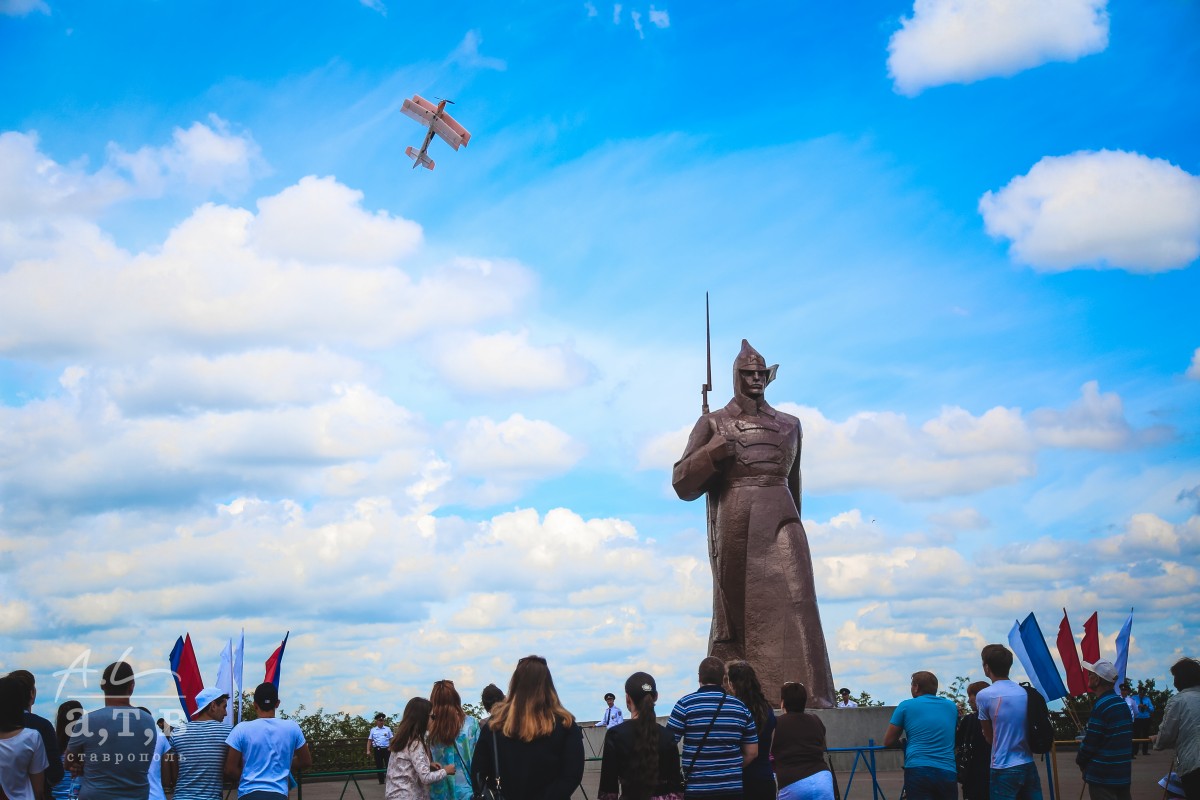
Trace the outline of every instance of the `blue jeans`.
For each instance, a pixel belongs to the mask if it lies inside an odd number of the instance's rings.
[[[1042,800],[1040,779],[1034,762],[1003,769],[990,769],[990,800]]]
[[[958,800],[958,787],[955,772],[933,767],[905,767],[904,772],[904,791],[908,800]]]

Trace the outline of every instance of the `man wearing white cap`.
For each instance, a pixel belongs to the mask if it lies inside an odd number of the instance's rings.
[[[1129,800],[1130,796],[1133,724],[1127,705],[1113,690],[1118,677],[1117,670],[1111,662],[1102,660],[1094,663],[1084,662],[1083,667],[1087,674],[1089,690],[1096,698],[1075,760],[1081,769],[1092,800]]]
[[[203,688],[196,697],[197,710],[190,722],[173,730],[171,743],[174,757],[178,764],[178,776],[173,800],[219,800],[223,792],[223,767],[225,756],[225,742],[232,729],[226,719],[229,695],[216,688]]]

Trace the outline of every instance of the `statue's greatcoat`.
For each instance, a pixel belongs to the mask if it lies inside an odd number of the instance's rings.
[[[708,653],[724,660],[745,659],[754,666],[765,694],[777,706],[783,682],[800,681],[809,689],[809,707],[833,707],[834,687],[816,600],[810,550],[800,518],[800,457],[802,432],[799,420],[735,389],[735,396],[726,407],[702,416],[695,425],[682,458],[673,467],[673,485],[680,498],[691,501],[707,493],[709,550],[714,580],[714,608]],[[735,387],[740,387],[738,368],[765,369],[763,360],[746,342],[735,366]],[[710,446],[724,440],[734,442],[734,457],[715,461]]]

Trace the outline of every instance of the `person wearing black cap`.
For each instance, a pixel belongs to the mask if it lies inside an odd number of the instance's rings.
[[[376,767],[379,771],[378,780],[381,785],[385,783],[385,777],[389,759],[389,748],[392,738],[392,732],[387,723],[387,716],[379,711],[374,718],[374,725],[369,732],[367,746],[367,755],[373,755]]]
[[[623,722],[623,716],[620,708],[615,706],[615,695],[610,692],[604,695],[607,706],[601,720],[592,727],[603,728],[612,728],[619,725]]]
[[[838,708],[858,708],[858,703],[851,699],[851,691],[847,688],[844,687],[839,690],[839,699],[835,706]]]
[[[264,682],[255,689],[254,700],[258,718],[241,722],[233,730],[225,743],[229,746],[224,769],[226,777],[238,783],[238,800],[277,800],[288,795],[290,772],[303,770],[312,765],[312,757],[307,743],[297,723],[291,720],[275,718],[280,699],[276,688],[272,683]]]
[[[636,672],[625,683],[626,705],[631,714],[630,721],[608,732],[604,742],[599,790],[599,800],[646,800],[683,792],[679,753],[672,734],[656,721],[655,706],[658,696],[655,679],[646,672]]]

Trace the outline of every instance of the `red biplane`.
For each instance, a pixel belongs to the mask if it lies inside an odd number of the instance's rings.
[[[410,146],[406,148],[406,154],[414,160],[413,169],[419,165],[431,170],[435,167],[434,161],[427,156],[427,149],[436,133],[455,150],[468,144],[471,134],[451,117],[445,110],[446,104],[454,102],[443,99],[436,105],[415,94],[412,99],[404,101],[401,109],[402,113],[428,127],[428,131],[419,150]]]

